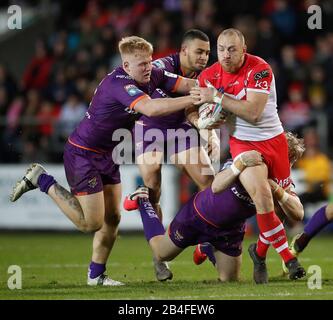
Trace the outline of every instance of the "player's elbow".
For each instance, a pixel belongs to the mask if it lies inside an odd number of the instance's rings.
[[[211,186],[211,189],[214,194],[215,194],[219,192],[219,190],[218,185],[217,187],[214,183],[214,180]]]
[[[265,107],[265,105],[262,105],[257,102],[251,102],[249,105],[248,111],[249,109],[250,111],[248,115],[250,123],[255,125],[256,124],[260,121],[261,121],[263,112]]]
[[[250,120],[251,124],[256,124],[260,121],[262,117],[261,118],[261,114],[257,113],[252,113],[250,116]]]
[[[211,189],[214,194],[219,193],[222,191],[223,191],[223,186],[214,179],[211,185]]]

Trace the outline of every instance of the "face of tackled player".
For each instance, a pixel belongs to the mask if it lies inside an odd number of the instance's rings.
[[[128,54],[124,57],[123,62],[123,68],[134,80],[140,84],[147,84],[150,80],[152,68],[152,56],[148,53],[144,51],[136,51],[132,54]]]
[[[235,73],[239,70],[242,65],[244,61],[244,56],[246,52],[246,46],[241,38],[236,34],[230,33],[232,34],[220,35],[217,43],[218,61],[222,66],[224,70],[231,73]]]
[[[210,43],[199,39],[192,39],[194,40],[189,40],[184,43],[182,47],[182,52],[185,58],[184,61],[185,65],[181,67],[184,67],[192,72],[199,72],[203,70],[206,66],[208,62],[210,50]]]

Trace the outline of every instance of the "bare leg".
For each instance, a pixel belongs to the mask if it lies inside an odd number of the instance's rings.
[[[183,251],[183,249],[178,247],[172,242],[167,233],[163,234],[165,235],[159,235],[154,237],[150,239],[149,244],[152,250],[155,257],[160,261],[171,261]]]
[[[250,167],[245,169],[240,175],[240,180],[246,190],[249,194],[255,204],[256,208],[258,214],[263,214],[274,210],[274,204],[272,195],[267,178],[268,174],[266,165],[259,165],[261,166]]]
[[[114,185],[108,185],[104,186],[105,209],[105,213],[104,222],[102,228],[95,233],[93,241],[93,246],[92,261],[100,264],[104,264],[106,263],[113,246],[116,239],[120,217],[121,188],[121,184],[116,184]]]
[[[216,258],[216,267],[219,275],[219,279],[222,281],[239,281],[240,277],[240,271],[242,260],[242,255],[235,257],[229,256],[225,254],[218,250],[217,249],[214,253],[214,254]]]
[[[90,232],[99,230],[102,226],[104,215],[104,198],[103,191],[96,193],[88,195],[80,196],[74,196],[68,191],[57,183],[52,185],[48,191],[48,194],[62,211],[75,225],[80,231],[85,232]]]

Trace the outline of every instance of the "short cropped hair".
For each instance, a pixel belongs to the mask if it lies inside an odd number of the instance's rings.
[[[118,45],[119,51],[121,55],[128,54],[132,54],[136,52],[134,51],[142,51],[152,55],[153,51],[153,47],[151,43],[140,37],[136,36],[127,36],[129,37],[125,37],[120,40]]]
[[[196,29],[189,29],[183,36],[182,43],[183,43],[189,40],[193,40],[198,39],[204,41],[209,42],[209,38],[207,34],[200,30]]]
[[[223,30],[220,35],[220,36],[224,36],[235,35],[239,37],[243,45],[245,45],[245,39],[243,33],[237,29],[233,28],[229,28],[224,30]]]

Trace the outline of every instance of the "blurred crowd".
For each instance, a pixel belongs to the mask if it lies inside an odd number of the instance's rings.
[[[329,163],[333,153],[333,102],[333,27],[333,2],[329,0],[316,1],[258,0],[249,1],[238,0],[236,6],[233,0],[214,0],[172,0],[156,1],[152,0],[122,1],[72,1],[58,0],[59,9],[53,32],[49,34],[41,34],[34,44],[35,52],[20,78],[13,78],[11,66],[0,62],[0,162],[19,162],[42,161],[61,162],[63,145],[70,133],[84,116],[95,89],[103,77],[120,63],[117,48],[118,41],[124,36],[136,34],[152,42],[154,46],[154,58],[162,57],[178,50],[183,32],[191,28],[198,28],[207,33],[211,40],[210,64],[216,61],[216,37],[224,28],[232,26],[241,30],[245,36],[249,52],[260,56],[270,63],[275,74],[280,116],[286,130],[296,132],[300,136],[313,135],[304,142],[314,145],[318,152],[324,156]],[[309,29],[307,23],[310,16],[307,12],[308,6],[319,4],[322,11],[322,29]],[[313,157],[311,163],[316,159],[311,151],[304,157]]]

